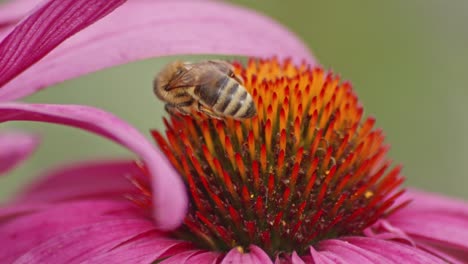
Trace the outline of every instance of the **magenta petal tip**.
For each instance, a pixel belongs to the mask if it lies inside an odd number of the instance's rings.
[[[23,133],[24,132],[4,132],[0,134],[0,174],[6,173],[12,169],[29,156],[37,147],[39,143],[39,137],[35,135]]]

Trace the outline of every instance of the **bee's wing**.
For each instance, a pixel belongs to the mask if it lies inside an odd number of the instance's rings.
[[[225,74],[228,75],[229,75],[234,71],[234,67],[229,63],[225,61],[221,60],[208,60],[207,63],[208,64],[213,67]]]
[[[243,78],[239,75],[235,74],[233,65],[225,61],[221,60],[209,60],[208,63],[209,63],[218,70],[224,74],[225,74],[236,81],[241,84],[244,84],[244,82]]]
[[[218,68],[211,65],[210,68],[204,68],[204,71],[200,72],[199,77],[194,88],[187,91],[190,94],[197,99],[203,104],[211,108],[217,101],[229,81],[229,76],[219,70]]]
[[[171,79],[167,86],[169,91],[174,89],[188,87],[193,86],[197,78],[195,72],[193,72],[194,68],[192,67],[189,68],[185,67],[185,69],[173,79]]]
[[[202,84],[201,81],[206,81],[205,78],[200,78],[202,74],[206,71],[206,65],[203,65],[195,63],[185,63],[184,68],[181,73],[171,80],[168,85],[169,90],[180,88],[186,88],[196,86]]]
[[[213,80],[212,75],[214,74],[212,73],[219,74],[219,70],[214,64],[203,62],[205,63],[185,63],[185,70],[170,82],[168,86],[171,90],[178,88],[185,88],[197,86],[208,86]]]

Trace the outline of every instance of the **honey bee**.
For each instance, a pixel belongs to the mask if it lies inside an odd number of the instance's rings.
[[[154,93],[157,97],[166,103],[165,110],[171,114],[180,113],[188,115],[194,110],[204,113],[211,117],[219,119],[227,117],[238,119],[245,119],[250,118],[256,115],[256,108],[252,97],[243,85],[243,81],[242,77],[235,74],[233,66],[227,62],[220,60],[206,60],[198,62],[190,62],[176,61],[167,65],[155,78],[153,84]]]

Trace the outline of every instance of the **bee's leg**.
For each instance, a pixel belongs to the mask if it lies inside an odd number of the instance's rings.
[[[183,115],[187,115],[191,114],[185,109],[187,107],[185,106],[181,106],[170,104],[165,104],[165,108],[166,112],[170,114],[171,116],[175,116],[176,117],[181,114]]]
[[[218,119],[222,119],[222,117],[221,117],[210,109],[199,102],[198,103],[198,111],[199,111],[207,115],[212,118]]]
[[[178,115],[176,114],[180,113],[176,106],[171,104],[165,104],[165,107],[164,107],[167,113],[169,113],[171,115]]]

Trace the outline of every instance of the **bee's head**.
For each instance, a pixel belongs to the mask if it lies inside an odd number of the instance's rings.
[[[173,62],[168,64],[158,73],[154,79],[153,84],[153,89],[155,94],[158,95],[162,90],[166,90],[170,86],[171,82],[183,73],[185,69],[184,62],[180,61],[175,61]]]

